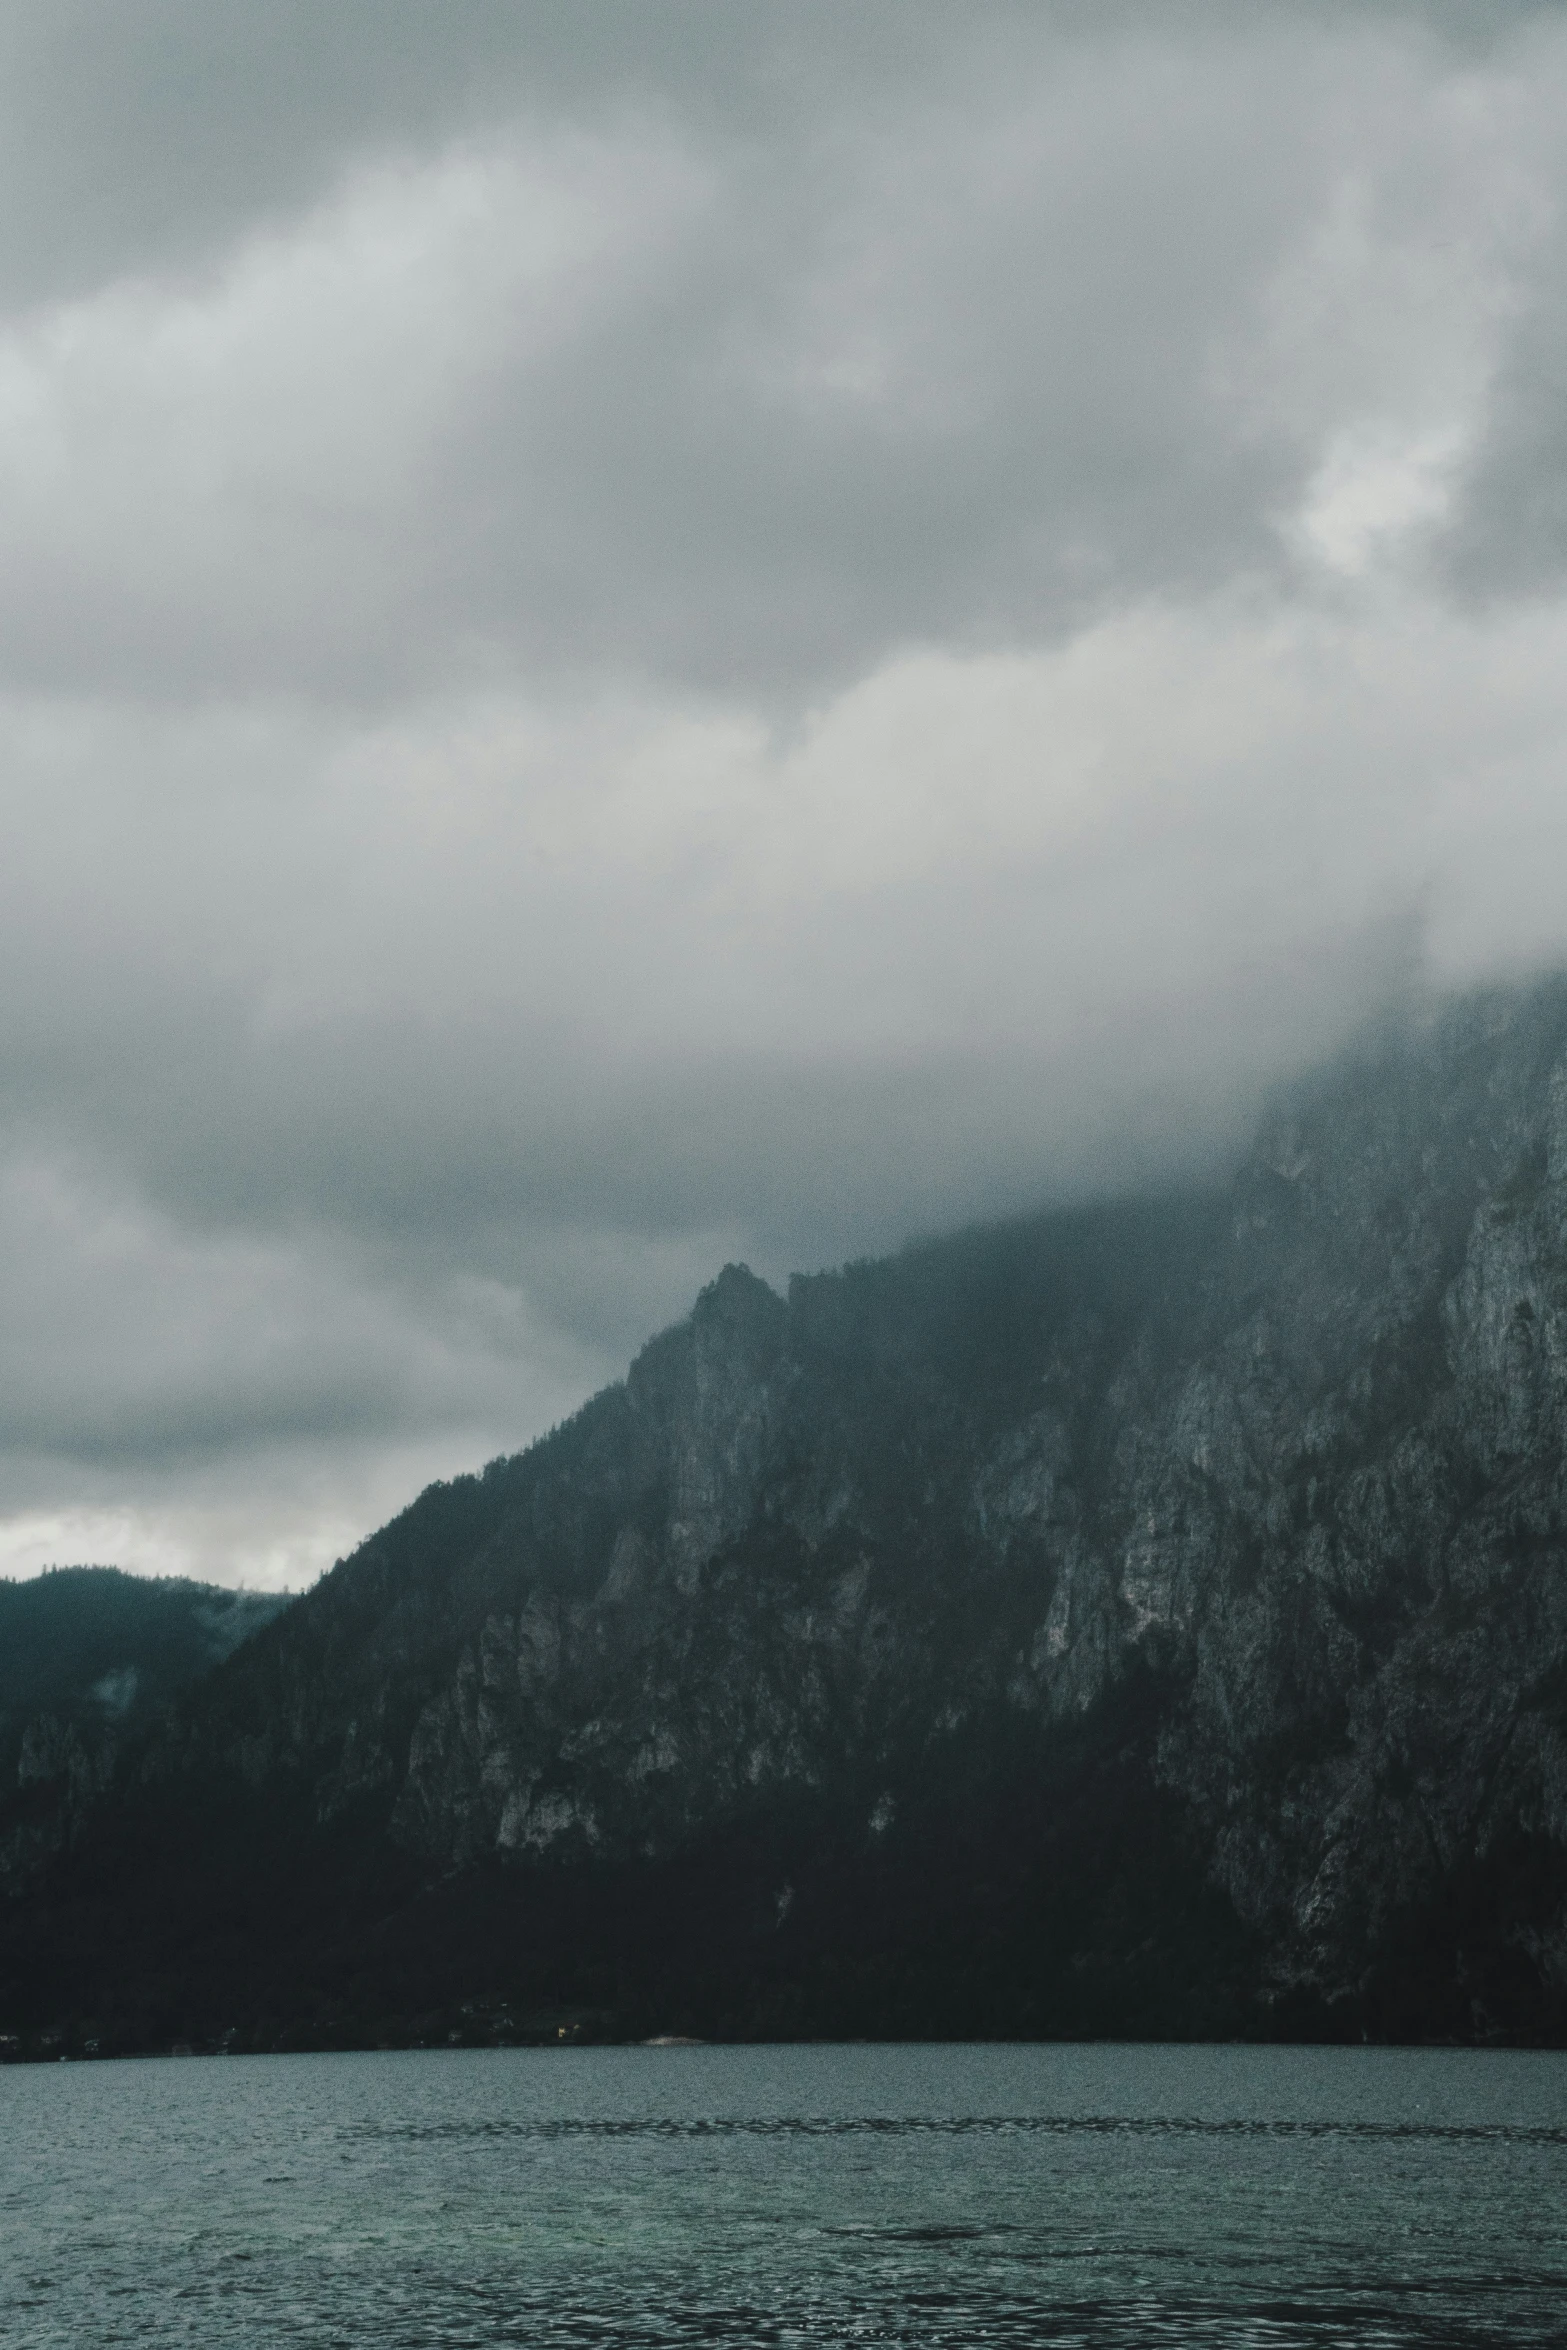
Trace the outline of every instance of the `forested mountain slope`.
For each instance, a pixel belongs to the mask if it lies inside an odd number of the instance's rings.
[[[1567,2037],[1567,984],[1465,1002],[1332,1068],[1279,1103],[1226,1190],[1059,1213],[792,1283],[787,1300],[731,1266],[616,1385],[529,1452],[428,1493],[179,1704],[126,1765],[68,1866],[14,1910],[8,1997],[33,2013],[45,1996],[145,2037],[186,2015],[259,2044],[435,2031],[1292,2032],[1531,2039]],[[108,1951],[134,1954],[111,1997]]]
[[[181,1579],[138,1577],[110,1567],[54,1569],[24,1581],[0,1581],[0,1885],[30,1875],[45,1855],[60,1848],[90,1803],[111,1781],[117,1761],[182,1689],[202,1677],[290,1603],[279,1595],[238,1592]]]

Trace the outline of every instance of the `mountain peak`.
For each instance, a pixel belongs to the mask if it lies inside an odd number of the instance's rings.
[[[968,1234],[792,1286],[787,1304],[743,1265],[728,1265],[611,1391],[494,1476],[435,1491],[372,1543],[397,1569],[338,1578],[200,1689],[117,1794],[36,1917],[39,1999],[64,1975],[100,2004],[105,1891],[140,1853],[147,1891],[116,1931],[150,1982],[190,1964],[216,1871],[251,1938],[210,1969],[233,2013],[263,2008],[278,1980],[337,1981],[341,2034],[369,2030],[355,2002],[437,2002],[442,1984],[574,2002],[604,2032],[825,2032],[1567,2037],[1567,1240],[1546,1167],[1567,1040],[1565,999],[1551,990],[1443,1018],[1318,1077],[1278,1108],[1229,1192],[1116,1203]]]

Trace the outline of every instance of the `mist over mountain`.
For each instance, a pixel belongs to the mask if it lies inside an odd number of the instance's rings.
[[[1245,1147],[1267,1091],[1415,993],[1524,982],[1567,959],[1567,429],[1567,14],[1544,0],[948,0],[533,0],[13,1],[0,14],[0,990],[0,1573],[76,1558],[270,1589],[307,1582],[430,1481],[531,1441],[599,1390],[731,1260],[768,1279],[1087,1199],[1216,1181]]]
[[[16,2032],[75,2032],[129,2047],[177,2035],[259,2046],[576,2034],[1241,2034],[1561,2040],[1567,2026],[1567,979],[1475,998],[1365,1047],[1277,1099],[1232,1183],[979,1229],[774,1289],[731,1264],[615,1384],[530,1450],[435,1487],[151,1720],[5,1915],[0,2004]]]

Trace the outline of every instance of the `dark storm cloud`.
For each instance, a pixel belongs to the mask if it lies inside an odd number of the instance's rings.
[[[1030,641],[1138,594],[1197,591],[1281,565],[1277,518],[1303,495],[1327,418],[1300,414],[1259,378],[1270,288],[1389,124],[1396,152],[1438,39],[1371,11],[975,9],[870,9],[385,7],[48,12],[16,19],[14,271],[52,267],[49,305],[16,335],[16,538],[0,576],[5,671],[22,687],[168,694],[294,690],[382,699],[458,676],[644,674],[711,691],[797,696],[849,678],[898,643]],[[1441,208],[1452,160],[1436,146],[1408,157],[1393,203]]]
[[[521,1440],[576,1401],[730,1254],[777,1275],[967,1217],[1222,1163],[1266,1082],[1414,985],[1557,956],[1567,624],[1557,602],[1565,25],[1559,9],[1245,5],[622,4],[54,2],[0,23],[0,1285],[0,1556],[106,1555],[281,1577],[339,1547],[427,1475]]]
[[[627,106],[659,109],[727,141],[776,133],[780,125],[920,83],[935,61],[1050,12],[975,2],[961,37],[947,10],[926,0],[798,0],[786,10],[755,0],[598,0],[589,8],[570,0],[402,0],[278,0],[262,10],[243,0],[143,0],[134,11],[97,0],[16,0],[0,25],[0,87],[4,90],[0,290],[12,303],[72,297],[121,274],[207,268],[255,221],[279,219],[321,200],[347,168],[367,157],[419,155],[527,114],[594,120]]]

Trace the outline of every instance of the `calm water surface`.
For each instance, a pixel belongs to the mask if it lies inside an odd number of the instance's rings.
[[[79,2065],[0,2070],[0,2344],[78,2350],[113,2344],[273,2345],[1028,2344],[1368,2345],[1567,2343],[1567,2056],[1430,2052],[1030,2047],[856,2047],[397,2054]]]

